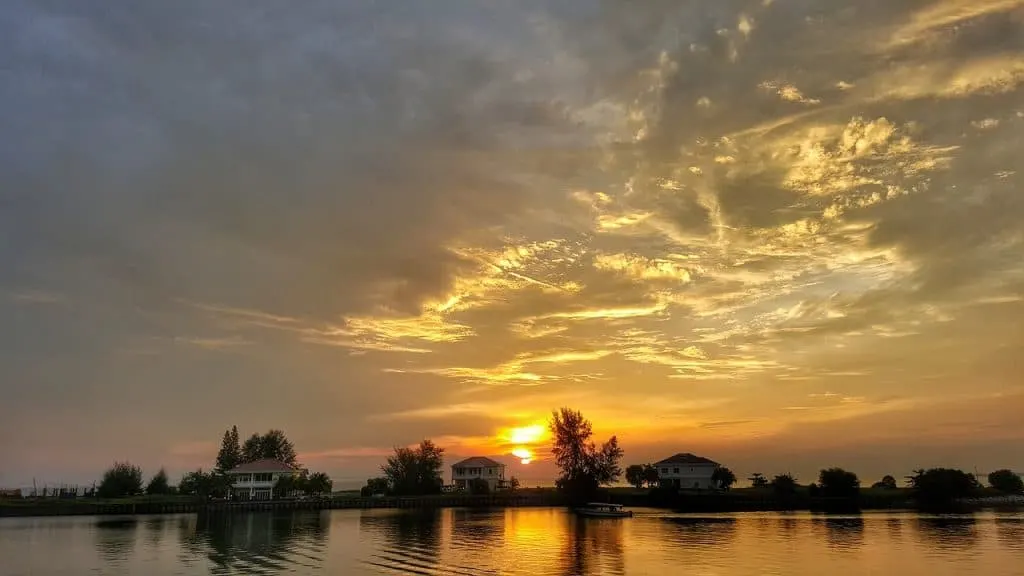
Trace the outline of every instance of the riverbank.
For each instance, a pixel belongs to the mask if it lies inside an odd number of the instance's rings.
[[[237,502],[208,502],[188,496],[133,497],[113,500],[79,499],[0,499],[0,517],[157,514],[180,513],[227,513],[266,510],[309,510],[399,508],[403,509],[536,507],[564,505],[564,501],[553,488],[532,488],[519,490],[514,494],[468,495],[447,494],[430,496],[364,498],[355,493],[337,493],[330,498],[316,499]],[[786,498],[780,498],[769,490],[744,488],[718,493],[698,493],[662,494],[642,489],[617,487],[605,490],[606,500],[629,507],[659,508],[691,513],[758,512],[795,510],[826,511],[893,510],[914,508],[914,502],[908,489],[864,489],[857,502],[811,497],[804,490]],[[986,495],[962,503],[966,508],[1024,507],[1024,497]]]

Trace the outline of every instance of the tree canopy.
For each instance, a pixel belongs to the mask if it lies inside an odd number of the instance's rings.
[[[722,466],[718,466],[712,474],[712,481],[720,490],[729,490],[734,483],[738,480],[735,475],[729,468]]]
[[[165,494],[169,494],[171,490],[166,472],[162,467],[150,480],[145,489],[147,495]]]
[[[897,483],[894,477],[890,475],[885,475],[881,480],[872,485],[872,488],[878,489],[893,490],[898,489]]]
[[[430,440],[423,440],[417,448],[395,447],[393,455],[388,457],[386,464],[381,467],[393,493],[399,495],[419,495],[440,493],[443,483],[442,476],[443,454],[444,450],[436,445]]]
[[[783,497],[790,497],[796,494],[797,488],[797,483],[795,478],[789,474],[779,474],[774,477],[770,484],[776,496]]]
[[[245,463],[265,459],[271,459],[280,461],[294,466],[297,461],[294,446],[282,430],[272,429],[263,435],[254,434],[247,439],[241,447],[241,463]]]
[[[549,426],[554,440],[552,451],[561,474],[556,481],[556,486],[574,502],[582,501],[593,496],[599,486],[613,483],[622,473],[619,463],[623,452],[618,445],[617,438],[613,436],[598,448],[591,440],[593,433],[591,424],[579,411],[563,408],[553,413]]]
[[[215,470],[222,472],[226,472],[233,469],[243,462],[242,457],[242,451],[237,426],[232,426],[230,430],[226,430],[222,439],[222,444],[217,456],[216,461]]]
[[[828,498],[836,498],[855,499],[859,497],[860,481],[856,474],[845,470],[841,468],[834,467],[834,468],[820,470],[818,486],[821,495]]]
[[[218,497],[227,495],[230,491],[231,483],[230,478],[215,471],[207,473],[201,469],[184,474],[178,486],[178,493],[186,495],[195,495],[205,498],[209,496],[214,496]]]
[[[140,468],[127,462],[115,462],[103,475],[101,482],[97,490],[97,495],[102,498],[115,498],[140,494],[143,490],[143,476]]]
[[[973,474],[966,473],[960,470],[944,468],[934,468],[925,470],[915,470],[913,475],[909,479],[914,497],[920,507],[944,507],[952,504],[957,500],[972,496],[980,486]]]
[[[1024,493],[1024,480],[1018,475],[1012,471],[1007,469],[1001,469],[988,474],[987,479],[990,486],[996,490],[1008,494],[1019,494]]]
[[[748,479],[751,483],[752,487],[757,488],[763,488],[768,487],[769,483],[768,479],[761,473],[753,473]]]
[[[638,464],[628,465],[625,471],[625,480],[631,485],[637,488],[642,488],[645,482],[644,473],[644,466]]]

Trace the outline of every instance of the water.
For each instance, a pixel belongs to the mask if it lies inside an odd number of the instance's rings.
[[[949,517],[923,516],[911,513],[870,513],[853,517],[826,517],[807,514],[672,515],[650,510],[626,520],[580,520],[559,509],[489,510],[450,509],[429,513],[390,510],[260,513],[213,517],[182,515],[117,518],[41,518],[0,520],[0,576],[139,575],[156,576],[314,574],[358,575],[362,574],[586,576],[607,575],[870,575],[1024,575],[1024,514],[994,513]]]

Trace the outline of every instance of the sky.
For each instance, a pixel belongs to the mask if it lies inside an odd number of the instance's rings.
[[[174,474],[211,465],[224,430],[237,424],[243,436],[279,427],[293,440],[303,464],[358,487],[394,448],[432,438],[454,458],[491,454],[528,483],[549,482],[554,473],[544,434],[529,434],[562,405],[578,409],[593,421],[597,440],[617,435],[629,465],[688,451],[721,462],[740,475],[790,473],[809,483],[824,466],[848,467],[867,481],[939,464],[969,470],[1024,469],[1024,194],[1024,0],[436,0],[424,2],[353,0],[136,1],[8,0],[0,16],[0,372],[0,486],[92,481],[115,459]],[[517,447],[537,458],[527,466],[509,455]]]

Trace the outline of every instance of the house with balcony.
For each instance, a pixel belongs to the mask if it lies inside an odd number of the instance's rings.
[[[282,461],[266,459],[242,464],[233,469],[226,472],[231,480],[232,490],[232,496],[239,500],[271,500],[273,496],[273,489],[278,480],[283,476],[293,476],[299,471],[294,467]]]
[[[653,464],[658,473],[659,485],[666,488],[693,490],[709,490],[717,488],[713,480],[713,475],[719,464],[707,458],[688,453],[679,453]]]
[[[452,483],[456,490],[471,490],[471,483],[475,480],[482,480],[486,482],[490,491],[492,492],[505,487],[505,465],[487,457],[472,457],[456,463],[452,465]]]

